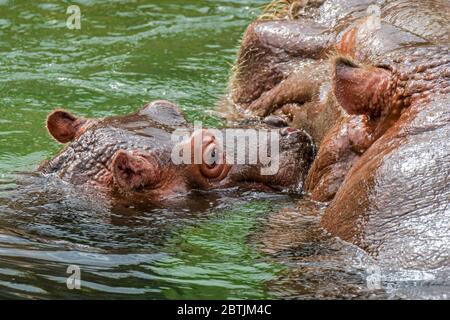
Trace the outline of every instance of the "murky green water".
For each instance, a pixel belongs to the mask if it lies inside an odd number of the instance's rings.
[[[230,68],[234,60],[240,38],[247,25],[258,13],[265,0],[237,1],[175,0],[153,1],[75,1],[81,8],[81,30],[66,29],[66,3],[61,1],[16,1],[0,0],[0,298],[140,298],[151,299],[314,298],[340,298],[402,296],[401,290],[394,293],[369,286],[366,277],[371,260],[358,249],[328,237],[318,225],[321,207],[290,196],[230,190],[215,192],[193,192],[186,198],[164,207],[148,207],[142,203],[131,206],[99,195],[86,194],[74,187],[32,173],[37,165],[61,148],[47,135],[44,125],[46,114],[60,106],[85,117],[99,117],[129,113],[153,99],[167,99],[181,106],[190,121],[201,120],[210,125],[220,125],[221,121],[210,113],[225,91]],[[69,290],[66,285],[68,265],[81,267],[81,290]]]

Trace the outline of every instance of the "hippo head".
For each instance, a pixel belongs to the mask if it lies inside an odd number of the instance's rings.
[[[302,131],[286,127],[281,128],[267,125],[256,127],[254,137],[263,132],[268,137],[277,137],[276,145],[268,145],[266,155],[270,156],[269,161],[261,161],[249,154],[244,162],[233,161],[238,150],[250,151],[255,142],[248,137],[246,141],[227,137],[225,129],[219,130],[196,129],[187,123],[179,109],[168,101],[156,101],[146,105],[137,112],[128,115],[101,119],[82,119],[62,110],[57,110],[50,114],[47,120],[48,131],[56,140],[67,145],[58,155],[41,166],[41,171],[47,174],[55,174],[64,180],[79,185],[93,185],[118,190],[123,193],[140,193],[149,198],[164,198],[171,195],[183,194],[192,189],[201,189],[205,190],[238,186],[255,188],[260,190],[301,189],[307,171],[313,159],[313,146],[308,135]],[[229,149],[229,141],[233,141],[244,148]],[[261,139],[265,144],[274,143],[269,139]],[[269,155],[272,149],[278,151],[273,156]],[[253,134],[247,130],[241,130],[240,133]],[[275,170],[268,169],[275,164]]]

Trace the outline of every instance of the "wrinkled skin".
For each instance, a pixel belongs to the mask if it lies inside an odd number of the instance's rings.
[[[57,156],[41,165],[40,170],[45,174],[55,174],[65,181],[78,185],[83,185],[114,190],[127,194],[133,193],[145,196],[148,201],[157,201],[185,193],[194,188],[203,190],[238,186],[254,188],[260,190],[284,190],[301,188],[308,168],[313,158],[313,145],[308,135],[299,130],[285,127],[280,129],[267,126],[263,128],[280,131],[280,170],[273,175],[262,175],[260,170],[263,166],[259,161],[255,164],[239,165],[227,163],[225,151],[222,152],[213,135],[203,130],[193,131],[177,107],[166,101],[156,101],[145,106],[137,112],[129,115],[100,119],[85,119],[76,117],[63,110],[57,110],[50,114],[47,120],[47,127],[50,133],[57,141],[68,144]],[[193,158],[196,151],[202,162],[195,164],[176,163],[172,159],[172,152],[176,145],[179,150],[191,150]],[[183,129],[191,133],[191,138],[184,142],[172,141],[171,133],[177,129]],[[194,148],[194,137],[199,138],[200,148]]]
[[[417,268],[427,267],[438,268],[450,264],[450,119],[449,102],[450,62],[449,50],[450,20],[450,3],[444,0],[412,1],[331,0],[327,1],[311,1],[304,7],[287,13],[278,13],[273,21],[259,20],[250,25],[244,37],[237,62],[236,72],[231,81],[230,101],[237,107],[259,117],[275,114],[288,119],[291,125],[309,132],[319,149],[306,181],[306,187],[315,201],[331,201],[320,223],[331,233],[358,245],[388,265]],[[368,6],[377,4],[381,10],[381,24],[374,26],[374,18],[368,14]]]

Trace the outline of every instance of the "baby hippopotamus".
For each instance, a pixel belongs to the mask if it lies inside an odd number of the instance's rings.
[[[117,190],[124,193],[137,192],[145,195],[149,199],[160,199],[186,193],[193,188],[205,190],[238,186],[253,188],[259,190],[301,190],[307,172],[314,157],[314,148],[309,136],[302,131],[286,127],[282,128],[264,127],[277,133],[279,138],[278,151],[275,156],[278,163],[278,170],[271,174],[262,174],[262,169],[268,165],[257,161],[251,163],[235,164],[229,161],[224,147],[218,143],[218,139],[206,129],[194,130],[186,121],[178,107],[168,101],[156,101],[146,105],[138,111],[129,115],[99,119],[89,119],[79,118],[63,110],[56,110],[48,116],[47,127],[50,134],[60,143],[67,143],[66,147],[52,159],[42,164],[39,169],[43,174],[54,174],[69,183]],[[192,160],[196,157],[201,161],[177,163],[174,159],[174,150],[192,151]],[[189,137],[183,141],[174,141],[173,134],[175,130],[185,130]],[[193,143],[199,139],[199,147]]]

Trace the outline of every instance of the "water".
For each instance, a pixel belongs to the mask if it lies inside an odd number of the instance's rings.
[[[370,281],[372,260],[359,249],[328,236],[318,224],[323,207],[298,197],[233,189],[213,192],[191,192],[186,198],[176,199],[159,207],[149,207],[143,201],[131,204],[99,194],[88,194],[83,190],[32,173],[39,163],[55,154],[61,147],[48,136],[44,127],[45,116],[54,108],[63,107],[79,115],[93,117],[126,114],[154,99],[166,99],[180,105],[190,121],[200,120],[209,125],[221,125],[222,121],[211,112],[226,90],[227,78],[245,27],[259,14],[265,0],[189,1],[77,1],[82,11],[81,30],[66,29],[66,5],[60,1],[0,1],[0,298],[143,298],[147,299],[320,298],[390,298],[434,295],[432,284],[421,283],[418,295],[415,282]],[[78,265],[81,270],[81,290],[69,290],[66,285],[68,265]]]

